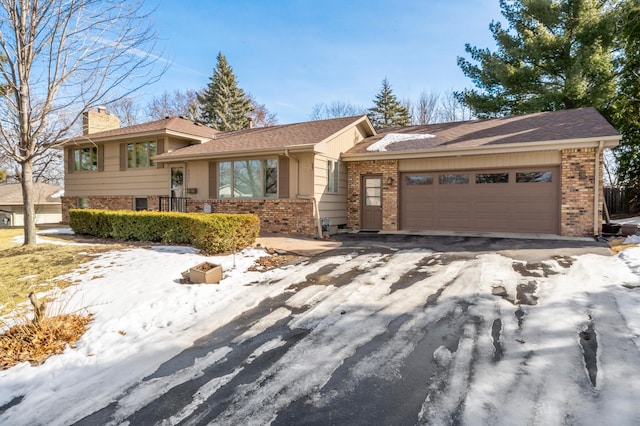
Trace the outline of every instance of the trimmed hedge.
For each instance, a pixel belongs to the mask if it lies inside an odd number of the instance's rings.
[[[193,213],[120,211],[88,209],[69,209],[69,224],[76,234],[85,234],[105,238],[114,238],[122,240],[131,240],[170,243],[177,244],[190,244],[209,254],[229,252],[235,249],[242,249],[255,243],[260,229],[260,222],[258,216],[250,214],[215,214]]]

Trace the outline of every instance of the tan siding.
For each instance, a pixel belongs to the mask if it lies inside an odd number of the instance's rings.
[[[197,188],[197,194],[186,194],[189,198],[202,200],[204,199],[208,199],[209,189],[209,161],[205,160],[190,162],[187,164],[186,179],[186,188]]]
[[[561,161],[561,155],[559,151],[542,151],[538,152],[468,156],[436,158],[412,159],[399,160],[399,171],[413,171],[471,169],[489,168],[512,167],[520,167],[540,165],[559,165]]]
[[[97,196],[112,195],[133,195],[137,196],[158,195],[168,195],[169,177],[169,173],[167,169],[148,168],[140,169],[132,169],[124,171],[86,172],[76,172],[66,176],[65,185],[65,196],[82,196],[93,195]]]
[[[339,159],[340,155],[350,149],[357,143],[364,139],[364,135],[358,127],[355,126],[348,129],[334,138],[326,142],[317,145],[315,149],[333,159]]]
[[[171,152],[183,147],[187,146],[192,144],[189,141],[176,138],[169,137],[168,140],[168,147],[167,152]]]
[[[346,198],[347,180],[347,172],[345,163],[339,162],[339,193],[326,193],[327,181],[327,163],[328,157],[321,155],[316,155],[315,165],[314,169],[315,173],[315,196],[317,200],[321,218],[329,218],[332,226],[342,225],[347,223],[347,202]]]

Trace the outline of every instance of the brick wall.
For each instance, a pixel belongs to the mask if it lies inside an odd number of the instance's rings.
[[[373,161],[351,162],[347,163],[348,175],[348,188],[347,192],[348,202],[348,207],[347,226],[355,230],[360,229],[361,213],[361,175],[376,174],[382,175],[382,196],[383,220],[382,229],[386,231],[393,231],[398,230],[398,187],[399,181],[398,164],[398,160],[377,160]]]
[[[566,236],[593,236],[594,193],[595,175],[595,148],[584,148],[582,149],[571,149],[562,151],[561,175],[561,211],[560,234]],[[599,177],[600,198],[602,196],[602,154],[599,160],[598,168],[600,166]],[[598,216],[599,233],[601,228],[602,207],[599,207]]]
[[[213,213],[247,213],[259,215],[261,223],[261,232],[270,233],[278,233],[296,235],[315,238],[317,228],[314,215],[314,206],[312,200],[300,199],[293,200],[287,199],[261,200],[226,200],[188,200],[186,209],[190,212],[203,212],[205,203],[211,204]],[[119,210],[134,210],[134,196],[95,196],[89,198],[89,208],[96,209]],[[78,197],[62,197],[62,215],[64,224],[69,222],[69,209],[78,207]],[[148,196],[148,211],[158,211],[158,196]]]
[[[133,210],[134,206],[134,196],[99,196],[77,197],[68,197],[64,196],[62,199],[62,219],[63,223],[68,223],[69,219],[68,211],[72,208],[78,208],[78,200],[81,198],[87,198],[89,203],[89,208],[94,209],[119,210]],[[151,200],[149,200],[149,208],[157,207],[157,200],[155,205],[151,205]]]
[[[217,199],[213,200],[189,200],[187,204],[188,212],[204,212],[204,204],[211,204],[213,213],[246,213],[259,215],[262,233],[277,233],[315,238],[317,228],[314,216],[314,208],[313,201],[309,199],[280,199],[258,200],[244,200]]]

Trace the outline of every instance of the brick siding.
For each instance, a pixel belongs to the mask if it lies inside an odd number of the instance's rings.
[[[314,214],[313,200],[295,200],[285,199],[263,200],[226,200],[188,200],[186,209],[190,212],[203,212],[205,203],[211,204],[213,213],[247,213],[259,215],[261,223],[261,233],[277,233],[295,235],[313,238],[316,236],[316,224]],[[118,210],[134,210],[134,198],[140,197],[126,196],[95,196],[93,197],[62,197],[62,214],[64,224],[69,222],[69,209],[78,207],[78,198],[89,198],[89,208],[95,209]],[[157,210],[159,201],[157,196],[147,196],[149,210]]]
[[[256,214],[260,219],[262,233],[277,233],[315,238],[317,226],[315,221],[313,200],[303,199],[283,199],[249,200],[216,199],[214,200],[189,200],[187,204],[187,210],[191,212],[203,212],[205,203],[211,205],[213,213],[243,213]]]
[[[348,188],[347,195],[348,199],[347,226],[352,229],[356,230],[360,229],[361,213],[361,176],[366,175],[373,175],[377,174],[382,176],[382,230],[389,231],[394,231],[398,230],[398,187],[399,183],[398,160],[375,160],[373,161],[351,162],[347,164],[348,172]]]
[[[596,148],[583,148],[581,149],[570,149],[562,151],[561,176],[561,211],[560,234],[564,236],[593,236],[594,196]],[[600,200],[602,200],[602,154],[597,165],[600,169],[599,176]],[[602,218],[602,207],[599,207],[598,218]],[[601,232],[601,220],[598,220],[598,232]]]

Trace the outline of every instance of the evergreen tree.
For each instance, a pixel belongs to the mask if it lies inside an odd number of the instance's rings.
[[[376,96],[374,102],[374,106],[368,110],[368,116],[375,128],[384,128],[401,126],[405,126],[409,125],[411,121],[409,111],[401,104],[393,93],[386,77],[382,82],[382,89]]]
[[[490,28],[497,45],[496,52],[466,45],[466,51],[474,62],[458,57],[458,64],[466,76],[471,78],[477,89],[469,89],[456,94],[459,100],[470,107],[478,117],[504,116],[543,111],[593,106],[602,110],[612,98],[615,92],[614,66],[613,62],[614,20],[617,0],[500,0],[501,11],[508,23],[508,28],[504,28],[500,22],[491,22]]]
[[[640,207],[640,3],[631,1],[623,4],[620,23],[620,48],[622,53],[619,57],[620,63],[620,76],[618,84],[618,94],[611,110],[611,120],[616,128],[624,135],[620,144],[614,151],[615,157],[618,163],[617,173],[619,181],[631,191],[630,201],[636,207]]]
[[[217,57],[217,63],[212,77],[210,77],[210,82],[202,94],[198,96],[198,100],[201,105],[201,118],[202,122],[218,130],[240,130],[248,127],[248,117],[252,110],[250,102],[245,93],[242,89],[238,87],[236,78],[231,67],[229,66],[225,57],[220,52]]]

